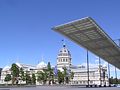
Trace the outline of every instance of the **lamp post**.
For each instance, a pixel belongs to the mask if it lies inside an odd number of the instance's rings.
[[[116,86],[118,84],[117,73],[116,66],[115,69],[115,75],[116,79],[115,77],[116,81]]]
[[[111,83],[110,74],[110,66],[108,61],[108,73],[109,83],[109,87],[111,87]]]
[[[101,61],[99,56],[99,67],[100,79],[100,83],[99,87],[101,87],[102,83],[101,80]]]
[[[89,87],[89,80],[90,82],[89,77],[89,60],[88,49],[87,52],[87,73],[88,79],[88,83],[87,87]]]
[[[117,71],[115,66],[115,75],[116,79],[115,77],[116,81],[116,86],[118,82],[117,75]],[[116,39],[116,40],[113,40],[116,41],[117,40],[118,42],[118,47],[120,47],[120,39]]]

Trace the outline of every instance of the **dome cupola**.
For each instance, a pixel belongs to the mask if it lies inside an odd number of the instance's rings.
[[[60,68],[66,67],[70,67],[71,63],[71,56],[70,52],[64,43],[63,46],[59,51],[57,58],[57,67]]]
[[[10,66],[6,66],[1,70],[4,71],[8,71],[12,68]]]
[[[67,48],[65,44],[63,46],[59,51],[58,57],[59,56],[71,56],[70,52]]]
[[[38,69],[42,69],[47,67],[47,64],[43,61],[42,61],[35,67]]]

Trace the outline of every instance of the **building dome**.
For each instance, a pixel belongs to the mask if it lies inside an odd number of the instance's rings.
[[[59,50],[59,52],[58,56],[71,56],[70,52],[67,48],[66,45],[62,45],[64,46]]]
[[[4,71],[9,71],[11,67],[10,66],[6,66],[1,70]]]
[[[61,69],[62,72],[62,69],[61,68],[65,67],[68,68],[70,67],[71,63],[71,55],[69,50],[68,49],[64,43],[63,46],[59,51],[57,58],[57,65],[58,69]]]
[[[38,69],[46,68],[47,66],[47,64],[43,61],[42,61],[35,67]]]

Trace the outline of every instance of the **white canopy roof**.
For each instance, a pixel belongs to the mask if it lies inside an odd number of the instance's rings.
[[[79,45],[90,51],[106,61],[120,69],[120,49],[116,43],[101,29],[101,26],[100,28],[93,19],[89,17],[84,18],[79,20],[74,21],[64,24],[57,26],[53,28],[54,30],[55,31],[60,33],[66,37],[73,41]]]

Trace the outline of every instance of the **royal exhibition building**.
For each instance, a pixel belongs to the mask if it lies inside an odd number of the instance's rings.
[[[59,69],[62,73],[64,70],[64,66],[67,69],[68,77],[71,72],[75,73],[74,74],[73,79],[70,79],[69,83],[67,84],[74,85],[87,85],[88,81],[88,77],[87,70],[86,66],[80,65],[76,66],[78,65],[72,65],[72,59],[71,54],[66,45],[64,43],[61,49],[60,49],[56,58],[57,64],[58,65],[54,66],[52,66],[53,70],[56,66],[57,68],[58,71]],[[95,67],[90,67],[89,70],[89,75],[90,85],[104,85],[102,86],[107,85],[105,86],[109,85],[107,70],[107,67],[104,66],[104,68],[101,64],[101,66]],[[22,69],[26,72],[30,72],[29,73],[31,76],[34,72],[35,76],[38,71],[42,71],[43,73],[43,69],[47,68],[47,64],[43,61],[45,60],[41,60],[41,62],[37,65],[36,66],[24,64],[18,62],[14,63],[20,68],[24,68]],[[10,66],[6,66],[2,69],[1,74],[0,80],[0,84],[11,84],[12,82],[11,80],[8,82],[5,81],[5,78],[7,74],[11,74],[11,64]],[[27,83],[26,82],[22,80],[18,80],[18,83],[23,84]],[[43,83],[37,81],[37,78],[36,80],[36,85],[42,85]]]

